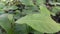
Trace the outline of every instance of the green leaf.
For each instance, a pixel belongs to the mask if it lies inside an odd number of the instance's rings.
[[[8,18],[8,14],[2,14],[4,15],[0,15],[0,26],[4,29],[6,29],[4,30],[8,33],[6,34],[13,34],[13,31],[11,27],[11,24]]]
[[[15,29],[15,34],[28,34],[29,30],[28,32],[28,26],[25,24],[17,24],[16,22]]]
[[[11,23],[14,23],[14,18],[13,14],[8,14],[8,18]]]
[[[19,0],[23,3],[21,4],[29,5],[33,5],[33,4],[32,0]]]
[[[0,5],[0,9],[2,9],[6,6],[5,5],[4,6],[1,2]]]
[[[60,12],[60,7],[58,6],[56,6],[52,8],[51,14],[54,16],[58,13]]]
[[[32,7],[25,7],[27,8],[22,11],[27,14],[32,14],[39,13],[39,11],[38,7],[34,6],[30,6]],[[27,10],[26,11],[26,9],[27,9]]]
[[[10,6],[9,9],[13,9],[14,10],[18,8],[19,7],[12,5],[14,6]]]
[[[60,7],[59,6],[55,6],[54,8],[53,6],[52,13],[53,13],[57,14],[55,13],[60,12]]]
[[[0,10],[0,15],[5,13],[4,12],[3,10]]]
[[[45,34],[38,31],[34,31],[36,30],[32,31],[35,33],[33,34]]]
[[[50,12],[45,5],[42,5],[38,8],[40,8],[41,15],[50,16]]]
[[[21,24],[25,23],[34,29],[42,33],[54,33],[59,31],[60,29],[60,27],[58,23],[57,23],[53,20],[52,19],[49,15],[50,14],[46,7],[44,6],[40,6],[41,14],[34,14],[28,15],[16,21],[16,23]],[[46,19],[47,19],[47,20],[46,21]]]
[[[45,3],[45,0],[35,0],[37,5],[39,5]]]

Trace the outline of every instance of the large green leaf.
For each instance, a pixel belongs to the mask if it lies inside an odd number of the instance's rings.
[[[50,14],[46,7],[44,6],[40,6],[41,14],[34,14],[28,15],[16,21],[16,23],[21,24],[25,23],[34,29],[42,33],[54,33],[59,31],[60,30],[60,26],[58,25],[59,24],[52,20],[52,18],[48,15]]]
[[[13,34],[13,31],[11,27],[11,24],[8,18],[8,14],[2,14],[4,15],[0,15],[0,26],[4,29],[6,29],[4,30],[8,33],[6,34]]]

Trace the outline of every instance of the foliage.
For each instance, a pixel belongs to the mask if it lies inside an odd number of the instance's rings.
[[[54,1],[56,0],[52,0],[47,3],[48,2],[44,2],[47,0],[0,0],[0,34],[55,34],[60,31],[60,24],[58,23],[60,20],[60,8],[58,7],[60,7],[58,3],[60,2],[58,2],[59,0],[56,2]],[[52,1],[52,2],[51,3],[51,1]],[[47,10],[47,8],[48,8],[48,9]]]

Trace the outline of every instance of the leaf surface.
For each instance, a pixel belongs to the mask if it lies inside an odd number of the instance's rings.
[[[4,15],[0,15],[0,26],[4,29],[6,29],[4,30],[8,33],[6,34],[13,34],[13,31],[11,27],[11,24],[8,18],[8,14],[2,14]]]
[[[40,6],[40,11],[41,9],[40,13],[41,12],[40,14],[34,14],[28,15],[16,21],[16,23],[21,24],[25,23],[34,29],[42,33],[54,33],[59,31],[60,29],[60,27],[58,23],[57,23],[53,20],[52,19],[50,16],[50,13],[45,6]]]

